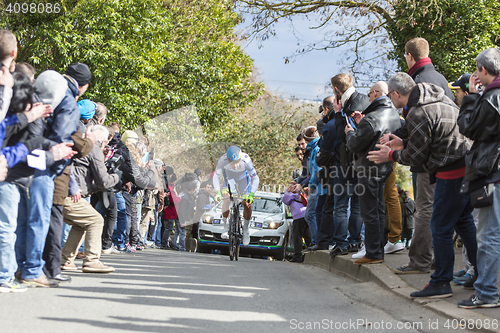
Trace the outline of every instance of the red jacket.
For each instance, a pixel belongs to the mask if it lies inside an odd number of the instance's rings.
[[[169,195],[170,205],[165,207],[162,213],[162,218],[165,219],[176,219],[177,217],[177,212],[175,206],[180,202],[181,198],[177,196],[174,190],[176,184],[172,183],[168,183]]]

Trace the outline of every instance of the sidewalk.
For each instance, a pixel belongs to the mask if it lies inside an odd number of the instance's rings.
[[[410,299],[410,293],[421,289],[429,282],[432,271],[427,274],[413,274],[395,275],[392,270],[408,263],[408,252],[406,249],[400,252],[386,255],[384,264],[366,265],[356,265],[351,257],[352,253],[344,256],[338,256],[332,260],[329,256],[329,251],[306,252],[304,264],[320,267],[336,274],[348,277],[360,282],[375,282],[387,289],[403,297]],[[496,329],[481,330],[481,332],[500,332],[500,312],[499,308],[482,309],[464,309],[458,308],[457,303],[459,300],[466,299],[473,293],[473,290],[467,290],[451,281],[453,292],[453,297],[438,300],[430,299],[413,299],[426,307],[438,312],[441,314],[457,320],[457,325],[462,320],[474,320],[474,328],[477,329],[480,325],[486,323],[488,319],[490,323],[496,323]],[[455,250],[455,271],[463,269],[461,247]]]

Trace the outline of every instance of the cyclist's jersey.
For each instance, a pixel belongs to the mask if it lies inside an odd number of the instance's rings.
[[[237,169],[233,169],[225,153],[219,160],[213,178],[213,186],[215,191],[220,190],[220,176],[224,173],[224,183],[223,187],[227,188],[229,180],[233,180],[238,186],[241,192],[247,193],[254,192],[254,193],[258,190],[259,182],[259,178],[254,167],[251,159],[248,154],[243,153]]]

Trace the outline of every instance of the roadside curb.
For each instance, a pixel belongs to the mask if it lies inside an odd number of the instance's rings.
[[[368,265],[360,265],[354,264],[355,260],[350,258],[350,255],[344,256],[337,255],[335,259],[331,259],[327,250],[326,250],[305,253],[304,264],[310,265],[324,269],[335,274],[347,277],[359,282],[374,282],[387,289],[393,292],[399,296],[418,303],[442,315],[459,320],[471,320],[483,323],[486,319],[490,321],[498,320],[476,312],[465,309],[458,308],[456,304],[449,302],[444,299],[414,299],[410,297],[410,293],[417,290],[397,275],[388,267],[384,264]],[[486,329],[475,329],[475,331],[486,332],[492,332],[499,333],[500,329]]]

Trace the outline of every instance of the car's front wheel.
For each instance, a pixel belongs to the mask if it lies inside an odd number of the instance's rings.
[[[288,232],[284,237],[282,246],[278,253],[278,254],[275,255],[275,259],[279,261],[283,261],[286,257],[286,252],[288,245]]]

